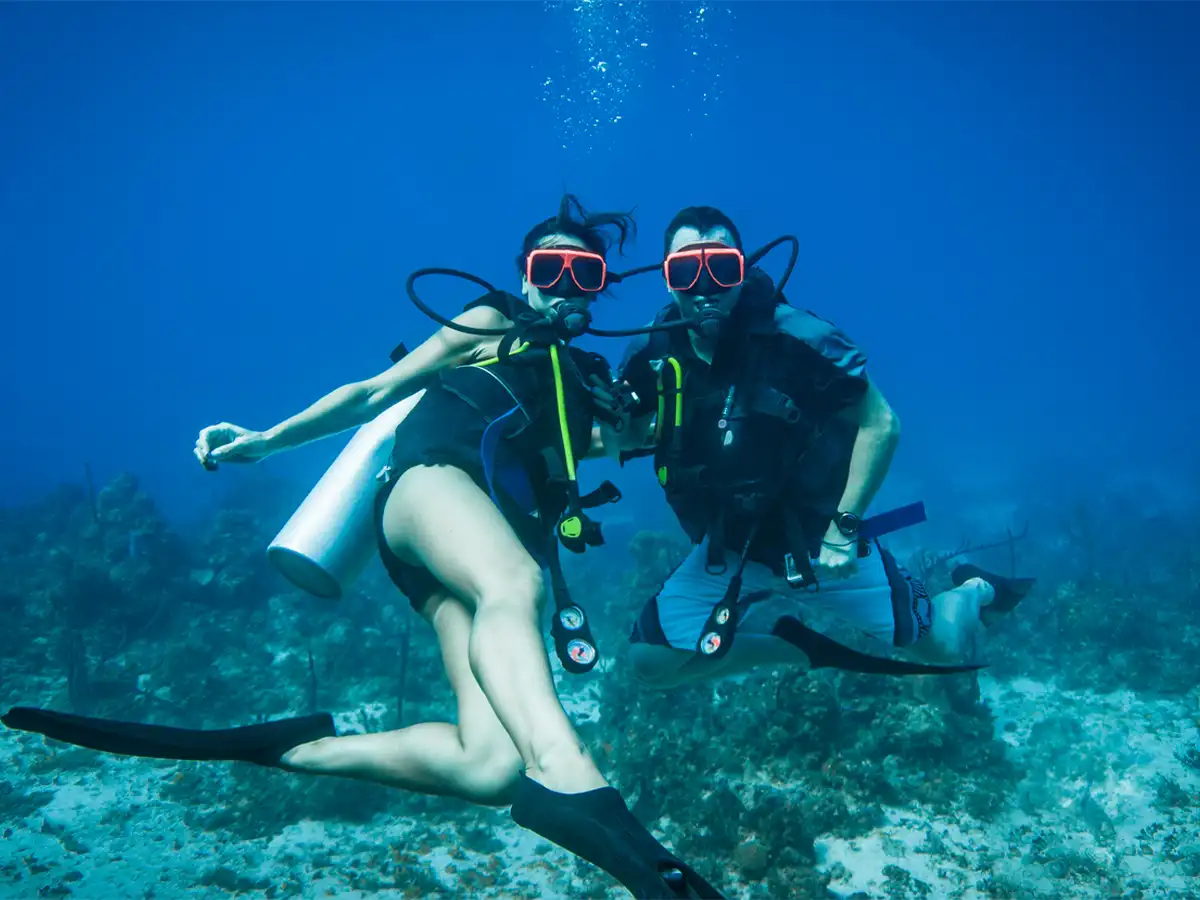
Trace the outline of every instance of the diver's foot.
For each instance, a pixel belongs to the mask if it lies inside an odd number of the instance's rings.
[[[972,579],[978,578],[991,585],[995,593],[995,599],[980,610],[980,620],[985,627],[990,627],[1014,609],[1030,592],[1037,580],[1032,578],[1010,578],[990,573],[972,564],[964,564],[955,568],[951,574],[952,581],[957,587]]]
[[[662,898],[702,898],[706,900],[722,900],[723,895],[660,844],[632,814],[618,792],[610,787],[570,794],[555,792],[525,776],[520,780],[511,812],[514,821],[602,869],[622,884],[639,900],[658,900]]]
[[[608,787],[608,783],[599,771],[587,750],[581,743],[575,742],[569,745],[544,751],[538,754],[536,763],[526,766],[525,772],[526,776],[549,790],[565,794],[573,794]]]

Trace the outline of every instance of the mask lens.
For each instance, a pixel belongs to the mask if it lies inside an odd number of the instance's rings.
[[[593,292],[601,291],[604,286],[606,268],[604,260],[598,256],[588,255],[577,255],[571,261],[571,271],[576,284],[582,291]]]
[[[709,273],[716,284],[724,288],[731,288],[741,283],[743,279],[743,257],[737,250],[723,251],[717,251],[709,250],[706,254],[706,261]]]
[[[560,252],[539,250],[529,254],[527,277],[530,283],[540,289],[548,288],[554,285],[560,278],[566,265],[566,256]]]
[[[694,286],[699,277],[702,265],[701,256],[697,253],[669,255],[665,265],[667,283],[669,288],[676,291],[686,291]]]

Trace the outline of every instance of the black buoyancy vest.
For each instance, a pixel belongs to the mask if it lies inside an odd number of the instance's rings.
[[[519,462],[526,471],[538,502],[539,514],[549,525],[569,506],[576,491],[575,468],[590,450],[595,417],[594,402],[585,380],[592,374],[608,375],[608,363],[602,356],[560,343],[550,346],[503,343],[498,358],[441,371],[440,385],[476,409],[490,423],[504,417],[497,453],[499,463]],[[514,321],[530,312],[527,304],[509,293],[496,291],[482,296],[465,307],[489,306]]]
[[[796,460],[820,433],[812,421],[778,385],[784,384],[788,373],[781,364],[781,347],[774,323],[777,302],[771,281],[764,275],[762,280],[749,281],[727,332],[715,351],[712,366],[700,365],[683,330],[653,333],[650,356],[658,371],[659,407],[654,455],[656,474],[682,527],[698,543],[719,517],[757,518],[770,507],[801,500],[791,488]],[[679,316],[674,303],[659,315],[660,322]]]
[[[607,372],[608,364],[602,356],[567,345],[559,345],[557,359],[552,361],[547,347],[507,347],[502,344],[501,357],[482,363],[457,367],[444,373],[441,380],[457,393],[462,391],[469,403],[474,395],[481,401],[486,397],[491,410],[502,406],[506,411],[516,402],[525,410],[528,420],[524,428],[513,425],[509,438],[529,437],[519,442],[525,452],[537,452],[544,446],[556,446],[562,455],[564,429],[569,435],[575,460],[582,458],[590,447],[594,413],[593,400],[585,382],[590,373]],[[489,306],[514,321],[531,310],[528,304],[511,294],[498,291],[482,296],[465,307]],[[561,371],[561,409],[555,369]],[[485,379],[476,376],[485,372],[491,377]],[[487,415],[490,409],[480,409]]]
[[[475,408],[490,422],[519,406],[520,413],[505,430],[504,439],[521,458],[540,455],[544,448],[554,448],[558,457],[565,457],[563,437],[564,428],[569,437],[574,460],[580,460],[590,448],[594,420],[593,401],[580,377],[596,364],[585,352],[570,347],[559,356],[562,373],[562,418],[560,413],[555,375],[546,350],[531,348],[485,364],[469,364],[445,370],[439,375],[442,386]]]

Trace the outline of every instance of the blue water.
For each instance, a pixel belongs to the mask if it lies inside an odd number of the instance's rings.
[[[571,190],[594,210],[635,208],[642,235],[628,250],[628,267],[660,261],[664,226],[681,206],[715,204],[735,219],[750,249],[788,232],[801,244],[788,298],[833,321],[868,353],[870,374],[904,422],[900,449],[874,510],[924,499],[931,522],[895,535],[894,550],[919,562],[1032,525],[1026,538],[974,555],[1039,577],[1037,592],[999,629],[979,679],[889,680],[765,670],[736,685],[675,695],[634,688],[623,636],[681,547],[647,464],[587,463],[582,488],[615,477],[626,500],[601,512],[610,546],[567,563],[616,665],[595,680],[559,685],[572,717],[603,716],[585,738],[645,818],[734,896],[773,897],[831,877],[843,895],[901,896],[897,872],[930,897],[954,882],[969,896],[1073,897],[1185,895],[1200,871],[1200,692],[1196,687],[1200,446],[1194,371],[1200,243],[1200,5],[1177,3],[575,3],[0,3],[0,514],[0,700],[201,726],[328,707],[366,731],[454,716],[434,642],[376,570],[339,606],[284,594],[256,546],[284,521],[272,476],[298,501],[336,454],[344,435],[250,466],[205,473],[190,454],[199,429],[223,420],[266,429],[340,385],[382,371],[397,341],[416,346],[433,328],[402,296],[406,274],[423,266],[461,266],[513,291],[520,238]],[[76,753],[6,730],[0,755],[0,896],[193,896],[264,877],[279,896],[378,889],[418,896],[443,874],[462,890],[509,890],[489,859],[529,895],[577,894],[574,862],[545,852],[502,811],[477,812],[363,784],[185,764],[169,774],[156,764]],[[651,274],[622,285],[596,307],[601,328],[640,326],[668,299]],[[86,475],[106,496],[103,510],[80,496],[10,511]],[[472,289],[446,282],[426,289],[442,313],[454,313]],[[173,529],[141,504],[120,472],[133,472]],[[615,362],[622,341],[587,341]]]
[[[1195,489],[1197,430],[1191,360],[1195,338],[1200,139],[1200,8],[1192,4],[677,4],[673,3],[113,4],[0,5],[0,296],[5,310],[0,495],[5,505],[34,498],[90,463],[99,482],[130,469],[172,517],[202,510],[216,492],[261,477],[261,469],[207,476],[189,455],[197,430],[220,419],[266,428],[338,385],[382,369],[396,341],[419,342],[431,328],[402,298],[403,277],[419,265],[460,265],[513,289],[512,258],[527,227],[552,213],[565,186],[594,208],[636,208],[642,231],[629,264],[659,260],[662,228],[679,207],[702,202],[725,208],[753,247],[787,231],[802,241],[790,298],[834,320],[870,353],[872,374],[904,421],[904,440],[888,488],[901,500],[1018,483],[1032,496],[1132,480],[1169,497]],[[667,299],[653,275],[624,287],[598,311],[604,327],[640,325]],[[270,461],[273,472],[310,484],[337,449],[328,441]],[[440,285],[436,297],[448,311],[467,297]]]

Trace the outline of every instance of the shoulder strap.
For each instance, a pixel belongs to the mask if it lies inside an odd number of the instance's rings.
[[[774,282],[763,270],[756,268],[747,273],[742,295],[735,309],[736,314],[742,321],[742,326],[748,335],[764,335],[773,334],[775,330],[775,309],[781,301],[781,295],[776,292]]]
[[[777,362],[780,351],[775,332],[768,334],[755,333],[748,336],[747,346],[748,366],[744,375],[747,385],[749,410],[754,413],[778,418],[790,425],[798,424],[802,417],[801,410],[790,396],[774,386],[770,374]]]
[[[463,307],[464,311],[484,306],[492,308],[508,318],[515,321],[521,307],[528,307],[525,302],[508,292],[498,290],[491,291],[468,303]]]
[[[660,360],[671,354],[674,347],[674,336],[679,333],[675,330],[662,330],[651,332],[647,335],[648,343],[646,352],[650,360]],[[676,304],[672,302],[661,309],[655,317],[653,324],[658,325],[679,319],[681,315]]]
[[[519,314],[519,307],[525,305],[523,301],[508,292],[496,290],[487,293],[465,305],[463,311],[483,306],[491,307],[511,320],[516,321],[515,316]],[[393,364],[397,363],[410,352],[402,341],[389,353],[389,358]]]

